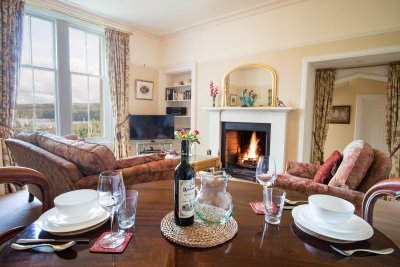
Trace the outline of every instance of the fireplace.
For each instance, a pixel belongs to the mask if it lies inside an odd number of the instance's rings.
[[[259,156],[263,155],[268,157],[270,153],[270,149],[271,123],[257,123],[235,122],[222,122],[221,129],[222,127],[221,136],[221,160],[222,166],[228,173],[234,177],[253,181],[255,178],[255,171]]]

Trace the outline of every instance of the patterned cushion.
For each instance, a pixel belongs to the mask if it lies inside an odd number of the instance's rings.
[[[63,137],[70,140],[76,140],[85,142],[87,141],[83,138],[79,136],[74,133],[70,133],[72,134],[64,135]]]
[[[22,131],[24,132],[17,133],[13,138],[27,142],[34,145],[37,145],[37,140],[38,132],[34,131]]]
[[[320,167],[321,166],[309,163],[297,162],[292,161],[288,161],[287,165],[286,166],[286,171],[287,173],[295,176],[313,179],[313,178]]]
[[[334,173],[332,175],[332,169],[336,172],[339,165],[342,160],[342,155],[336,149],[329,157],[321,166],[317,172],[314,177],[314,181],[318,183],[327,184],[328,184],[332,177],[333,177]]]
[[[374,156],[372,147],[364,141],[360,140],[355,140],[346,147],[343,152],[343,160],[338,169],[336,173],[331,180],[328,185],[331,186],[336,186],[347,185],[350,190],[355,190],[362,180],[367,172],[369,168],[372,163]]]
[[[82,142],[82,141],[69,140],[59,136],[46,132],[39,134],[37,138],[38,140],[38,146],[69,161],[75,163],[83,174],[88,175],[97,174],[103,171],[116,169],[117,165],[116,160],[111,150],[107,146]]]
[[[364,178],[362,182],[358,187],[357,190],[363,192],[367,192],[370,187],[375,184],[382,180],[389,178],[389,176],[391,168],[391,161],[388,155],[380,150],[374,149],[374,159],[372,164]]]

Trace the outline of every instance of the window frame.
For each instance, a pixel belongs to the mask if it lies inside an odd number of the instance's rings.
[[[101,57],[100,76],[94,75],[93,77],[100,78],[103,84],[102,101],[101,105],[103,116],[103,137],[88,137],[87,140],[92,142],[104,144],[112,148],[114,135],[113,126],[114,120],[112,115],[111,100],[109,89],[106,61],[105,40],[105,28],[82,21],[72,17],[50,10],[27,4],[25,14],[31,16],[53,22],[53,38],[55,81],[55,108],[56,134],[61,136],[69,134],[73,132],[72,108],[72,93],[71,80],[72,74],[76,74],[81,75],[82,73],[70,71],[69,44],[69,27],[85,31],[86,32],[100,36],[101,48]],[[30,50],[30,62],[32,62],[32,55]]]

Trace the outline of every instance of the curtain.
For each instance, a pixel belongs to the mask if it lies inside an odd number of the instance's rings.
[[[392,166],[390,177],[400,177],[400,121],[399,123],[400,113],[399,109],[400,107],[400,62],[389,64],[388,83],[387,97],[386,116],[386,141],[388,145]]]
[[[118,31],[113,29],[107,28],[105,33],[106,35],[106,55],[108,67],[109,81],[109,85],[111,94],[112,110],[113,115],[116,122],[115,127],[114,150],[116,158],[123,158],[129,156],[130,152],[129,127],[128,88],[129,90],[129,34]]]
[[[1,161],[0,165],[6,166],[13,165],[12,159],[4,141],[6,139],[13,135],[12,125],[16,103],[19,73],[22,45],[23,27],[24,9],[25,3],[21,0],[1,0],[0,3],[0,144]],[[6,193],[15,191],[17,187],[10,184],[6,186]]]
[[[332,97],[333,93],[336,70],[334,69],[322,69],[316,71],[315,92],[314,115],[313,144],[312,147],[312,155],[311,162],[315,164],[320,164],[323,162],[324,158],[323,152],[329,126],[329,122],[331,117],[332,101]]]

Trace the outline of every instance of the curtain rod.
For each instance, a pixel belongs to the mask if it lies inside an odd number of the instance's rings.
[[[108,22],[104,19],[98,17],[94,15],[82,10],[78,11],[75,7],[71,7],[63,5],[59,3],[42,0],[26,0],[26,2],[32,5],[42,8],[48,9],[83,21],[103,27],[109,27],[131,35],[133,34],[124,27],[120,25]],[[78,13],[80,15],[75,15]]]
[[[388,66],[389,64],[390,63],[386,63],[384,64],[377,64],[365,65],[359,66],[343,67],[335,68],[333,69],[340,70],[352,69],[361,68],[377,67],[380,66]]]

